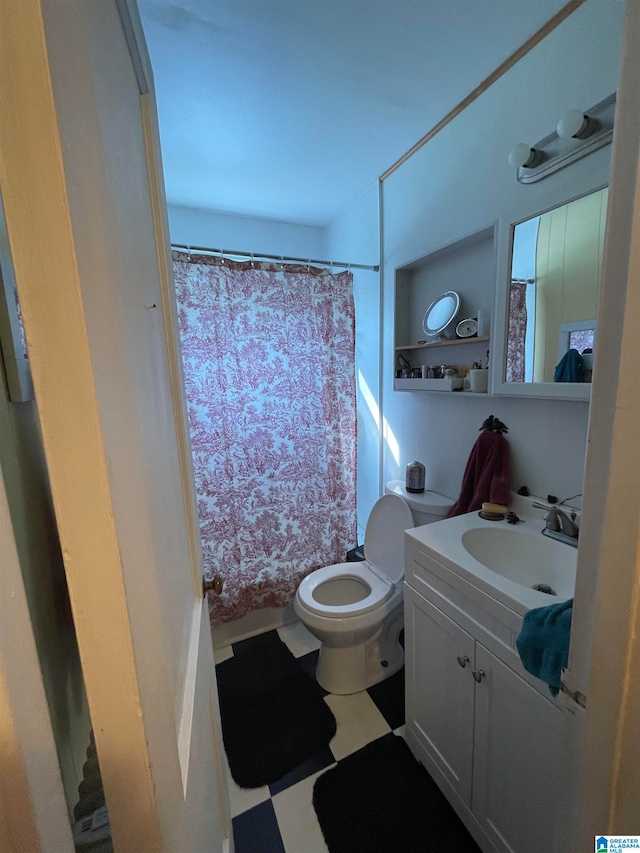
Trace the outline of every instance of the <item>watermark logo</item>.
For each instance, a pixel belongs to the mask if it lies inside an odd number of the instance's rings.
[[[640,851],[640,836],[595,836],[595,853],[621,853],[621,851],[634,850]]]

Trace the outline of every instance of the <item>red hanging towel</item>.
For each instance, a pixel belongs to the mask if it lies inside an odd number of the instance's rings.
[[[505,505],[510,504],[510,471],[509,444],[504,435],[491,431],[485,431],[478,438],[471,452],[464,474],[459,498],[447,517],[451,517],[481,509],[483,502],[489,502]]]

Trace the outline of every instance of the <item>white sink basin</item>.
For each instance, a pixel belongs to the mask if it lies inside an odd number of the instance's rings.
[[[553,589],[548,599],[566,600],[572,596],[578,554],[575,548],[544,537],[540,532],[534,533],[524,530],[501,527],[475,527],[465,531],[461,538],[465,550],[476,560],[494,572],[509,580],[533,589],[542,584]]]
[[[504,605],[516,614],[524,615],[529,609],[550,605],[573,597],[576,577],[578,548],[542,535],[545,526],[544,511],[533,506],[538,499],[513,495],[510,507],[519,515],[521,522],[515,525],[508,524],[506,520],[496,522],[483,519],[474,512],[408,530],[406,535],[417,548],[482,592]],[[535,588],[542,584],[552,588],[553,594],[548,594]]]

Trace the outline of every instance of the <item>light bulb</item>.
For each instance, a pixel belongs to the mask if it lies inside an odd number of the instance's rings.
[[[525,143],[519,143],[511,150],[508,156],[509,164],[513,167],[532,168],[538,165],[542,160],[544,156],[543,152],[532,148]]]
[[[556,129],[558,136],[563,139],[572,139],[570,138],[583,139],[587,138],[597,129],[598,123],[596,119],[591,118],[578,109],[571,109],[565,113],[558,123]]]

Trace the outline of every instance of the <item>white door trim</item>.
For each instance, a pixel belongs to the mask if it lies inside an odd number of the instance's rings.
[[[592,850],[594,835],[638,833],[640,806],[637,777],[640,755],[637,722],[640,717],[640,634],[638,627],[640,607],[640,453],[639,446],[640,406],[638,318],[640,314],[640,109],[637,86],[640,69],[640,4],[632,0],[626,6],[621,76],[617,99],[602,285],[598,313],[598,347],[595,360],[577,580],[567,687],[587,694],[581,755],[575,749],[568,762],[579,767],[577,817],[566,820],[568,836],[561,845],[562,850]]]

